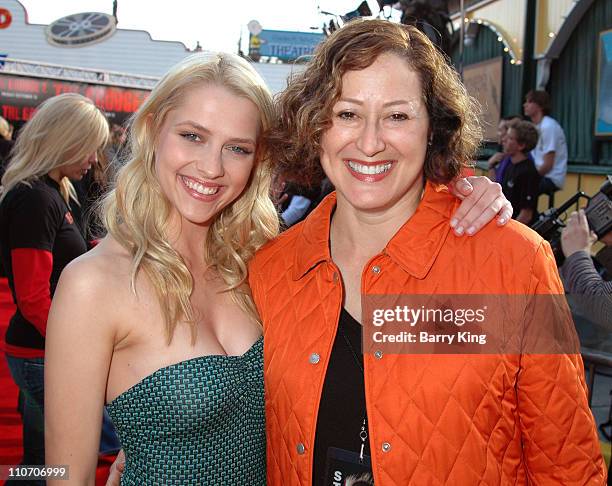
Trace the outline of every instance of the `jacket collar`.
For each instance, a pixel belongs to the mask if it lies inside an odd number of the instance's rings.
[[[320,203],[306,219],[302,225],[301,230],[301,237],[297,239],[292,276],[293,280],[298,280],[302,277],[318,264],[325,261],[331,262],[331,257],[329,241],[331,218],[336,205],[336,193],[334,191],[323,199]]]
[[[436,186],[427,182],[424,195],[415,213],[400,229],[389,242],[383,251],[405,271],[417,279],[423,279],[429,271],[441,249],[450,231],[449,223],[451,215],[458,205],[459,201],[449,194],[445,186]],[[331,262],[330,244],[329,240],[331,217],[336,205],[336,193],[334,192],[325,198],[304,222],[301,228],[301,237],[297,239],[292,276],[293,280],[299,280],[321,262]]]

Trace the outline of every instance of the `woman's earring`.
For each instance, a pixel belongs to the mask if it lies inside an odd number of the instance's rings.
[[[428,144],[428,146],[432,146],[433,140],[433,135],[432,133],[429,137]]]

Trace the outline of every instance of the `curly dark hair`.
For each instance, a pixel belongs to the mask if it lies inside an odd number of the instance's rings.
[[[273,159],[277,170],[305,183],[317,182],[323,175],[319,157],[321,134],[331,126],[331,109],[341,95],[343,75],[347,72],[368,68],[382,53],[393,53],[404,59],[419,76],[429,117],[431,143],[428,147],[424,167],[425,178],[433,182],[444,184],[458,176],[462,167],[470,165],[481,140],[481,129],[479,121],[480,108],[476,101],[469,96],[457,73],[442,54],[423,33],[414,27],[377,19],[352,21],[325,40],[317,49],[306,69],[290,78],[287,88],[278,98],[279,119],[269,135]]]

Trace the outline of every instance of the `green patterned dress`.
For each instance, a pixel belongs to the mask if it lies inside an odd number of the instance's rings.
[[[126,457],[126,466],[121,485],[162,485],[166,486],[211,485],[266,485],[263,368],[263,341],[261,337],[243,356],[202,356],[165,367],[148,376],[107,405],[107,409],[117,429]]]

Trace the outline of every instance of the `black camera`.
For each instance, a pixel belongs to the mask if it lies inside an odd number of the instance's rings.
[[[587,199],[588,201],[585,213],[590,230],[593,231],[599,239],[612,230],[612,176],[609,175],[597,194],[592,197],[587,196],[584,192],[580,191],[574,195],[558,208],[552,208],[540,214],[539,219],[530,226],[534,230],[550,243],[558,265],[562,265],[564,257],[561,247],[561,231],[565,226],[561,217],[567,210],[581,199]]]

